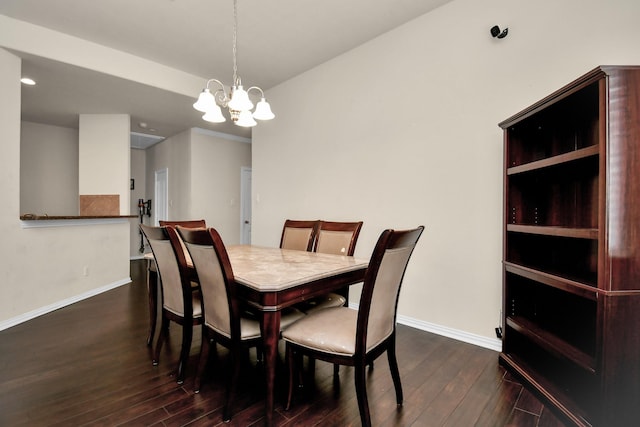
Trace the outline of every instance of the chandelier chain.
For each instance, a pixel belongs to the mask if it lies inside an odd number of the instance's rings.
[[[237,79],[238,81],[237,72],[237,0],[233,1],[234,10],[233,43],[233,85],[238,85]]]
[[[192,105],[196,110],[204,112],[203,120],[214,123],[221,123],[226,120],[221,111],[221,106],[227,108],[234,124],[245,127],[251,127],[257,124],[256,120],[272,120],[275,116],[264,96],[264,92],[259,86],[252,86],[244,90],[238,73],[237,56],[237,42],[238,20],[237,0],[233,0],[233,81],[228,91],[223,83],[219,80],[214,78],[207,80],[206,86],[198,97],[197,101]],[[262,98],[257,104],[253,112],[254,105],[248,95],[253,90],[260,92]],[[215,83],[221,87],[211,94],[210,83]]]

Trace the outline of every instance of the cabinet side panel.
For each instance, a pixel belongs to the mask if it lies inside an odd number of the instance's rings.
[[[600,421],[599,425],[608,426],[616,426],[637,425],[640,415],[640,344],[640,311],[640,294],[628,295],[621,293],[604,296],[603,307],[603,317],[601,367],[602,394],[603,398],[601,413],[597,414]]]
[[[610,259],[610,267],[608,277],[601,285],[605,290],[629,290],[640,289],[640,109],[640,72],[636,70],[613,70],[608,77],[608,95],[609,99],[607,173],[607,252],[604,256]]]

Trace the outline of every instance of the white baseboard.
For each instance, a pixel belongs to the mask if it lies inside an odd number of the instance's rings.
[[[443,326],[404,316],[398,316],[397,319],[398,323],[419,329],[425,331],[448,337],[453,339],[500,352],[502,349],[502,340],[495,338],[490,338]]]
[[[132,282],[131,277],[117,281],[99,288],[96,288],[81,294],[69,298],[37,309],[0,322],[0,331],[4,330],[40,316],[64,307],[99,294]]]
[[[496,338],[490,338],[447,327],[427,322],[406,316],[399,315],[397,318],[398,323],[443,336],[496,351],[501,351],[502,347],[502,341]],[[99,294],[131,282],[131,278],[126,278],[72,297],[0,322],[0,331],[4,330],[37,317]],[[359,308],[357,304],[349,303],[350,307],[355,309]]]
[[[490,338],[443,326],[427,322],[406,316],[398,315],[397,320],[398,323],[428,332],[443,336],[474,345],[500,352],[502,349],[502,340],[495,338]],[[349,306],[352,308],[357,309],[359,305],[350,303]]]

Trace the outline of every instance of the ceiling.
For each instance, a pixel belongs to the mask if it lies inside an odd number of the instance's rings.
[[[203,87],[206,79],[214,77],[231,84],[232,72],[233,1],[229,0],[108,0],[97,1],[75,0],[0,0],[0,14],[58,31],[141,57],[203,78]],[[285,81],[452,0],[238,0],[238,72],[246,86],[257,85],[267,90]],[[77,127],[78,113],[122,113],[131,114],[131,132],[169,137],[193,126],[250,138],[250,129],[235,126],[228,121],[223,124],[211,124],[201,120],[200,114],[191,107],[197,93],[192,98],[101,73],[19,52],[14,52],[23,58],[23,74],[33,78],[39,83],[32,87],[23,86],[22,116],[24,120],[67,127]],[[274,112],[278,114],[278,105],[272,105]]]

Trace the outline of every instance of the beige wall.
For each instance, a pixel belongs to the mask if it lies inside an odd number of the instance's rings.
[[[167,168],[169,180],[169,220],[205,219],[207,224],[218,229],[226,244],[238,244],[240,234],[240,171],[242,166],[251,166],[251,145],[246,142],[242,142],[201,130],[194,129],[173,136],[147,149],[147,198],[153,198],[155,171]],[[156,221],[155,213],[152,213],[152,220]]]
[[[79,210],[78,191],[78,130],[74,129],[28,122],[21,122],[20,164],[20,214],[24,213],[56,215],[78,215]]]
[[[268,91],[268,98],[278,118],[253,129],[253,243],[276,246],[284,218],[318,218],[365,221],[355,256],[368,257],[382,229],[427,226],[408,268],[399,306],[401,320],[485,345],[499,347],[494,334],[501,307],[502,135],[497,123],[600,64],[640,64],[639,30],[640,2],[633,0],[579,0],[551,1],[457,0]],[[494,24],[510,28],[507,39],[493,39],[488,32]]]
[[[7,327],[67,304],[129,281],[129,226],[128,222],[40,228],[24,228],[19,219],[20,209],[20,59],[4,49],[0,49],[0,90],[3,100],[0,104],[0,140],[2,144],[2,155],[0,159],[0,193],[4,197],[0,207],[0,260],[0,330]]]
[[[387,227],[406,227],[424,224],[427,229],[408,269],[399,309],[400,320],[488,345],[497,345],[492,332],[498,322],[501,298],[502,136],[497,123],[597,65],[602,64],[640,64],[639,28],[640,3],[635,0],[542,0],[535,2],[520,0],[456,0],[366,44],[267,91],[277,118],[253,129],[253,243],[277,245],[284,218],[363,219],[364,225],[355,255],[368,257],[380,232]],[[65,246],[52,264],[42,249],[56,231],[19,230],[18,225],[19,104],[18,59],[0,50],[1,133],[3,146],[0,186],[8,202],[0,206],[0,231],[5,233],[0,254],[11,268],[0,269],[4,283],[29,283],[16,289],[2,285],[0,299],[0,315],[10,317],[73,293],[79,282],[75,275],[76,257],[82,257],[95,243],[69,241],[80,249]],[[185,94],[199,93],[202,79],[130,55],[0,16],[0,45],[75,64]],[[501,41],[490,37],[489,28],[496,24],[510,27],[509,36]],[[191,214],[189,203],[177,203],[175,188],[171,190],[175,217]],[[27,270],[26,254],[51,275]],[[170,150],[159,147],[154,159],[169,163]],[[107,274],[93,288],[114,280]],[[36,302],[22,294],[38,293]],[[175,161],[181,165],[189,161],[181,158]]]
[[[227,139],[204,131],[192,130],[191,135],[191,169],[192,173],[191,194],[191,209],[193,218],[205,218],[208,225],[216,228],[226,245],[240,243],[240,194],[241,170],[242,166],[251,167],[251,143]]]

